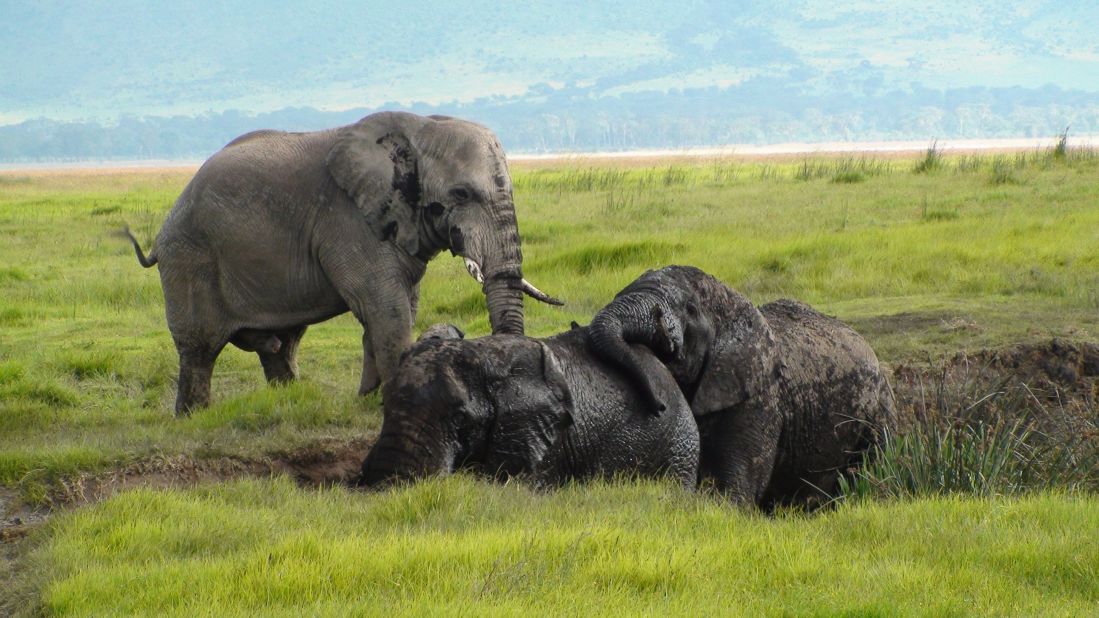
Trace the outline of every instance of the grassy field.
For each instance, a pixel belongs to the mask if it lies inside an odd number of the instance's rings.
[[[54,518],[38,532],[17,587],[24,600],[61,613],[195,612],[229,613],[415,609],[438,599],[455,614],[477,601],[508,614],[527,607],[589,613],[609,608],[811,613],[910,611],[936,613],[1032,613],[1054,605],[1067,614],[1099,600],[1095,584],[1096,498],[1049,494],[1025,499],[939,499],[881,503],[859,499],[826,516],[767,519],[735,513],[705,497],[682,496],[665,487],[625,484],[544,495],[457,479],[380,495],[293,488],[286,480],[250,481],[188,492],[140,490]],[[513,176],[528,279],[568,303],[563,309],[528,303],[528,334],[547,335],[583,322],[644,269],[672,263],[695,264],[759,301],[798,297],[855,325],[889,365],[905,365],[956,353],[1064,338],[1089,343],[1099,337],[1099,157],[1088,150],[917,159],[838,159],[514,165]],[[164,322],[158,276],[140,267],[117,231],[127,222],[147,247],[190,172],[0,173],[0,486],[30,506],[83,502],[90,477],[169,474],[184,467],[192,477],[242,476],[280,467],[263,462],[357,460],[380,423],[377,397],[355,398],[361,362],[359,326],[347,315],[309,329],[301,350],[302,382],[286,388],[267,388],[255,355],[227,347],[214,371],[213,406],[183,421],[172,418],[176,358]],[[952,416],[936,420],[937,460],[915,442],[896,459],[909,467],[875,469],[850,495],[918,496],[925,485],[992,496],[1042,484],[1029,467],[1001,483],[986,480],[1024,459],[1010,441],[1030,430],[992,419],[977,429],[1005,434],[953,434]],[[419,326],[449,320],[475,336],[489,331],[483,297],[458,260],[444,255],[431,264],[423,285]],[[938,405],[972,414],[987,407],[989,391],[972,390]],[[905,473],[916,491],[871,490]],[[948,483],[939,462],[953,465],[962,481]],[[1070,452],[1058,464],[1090,473]],[[1095,407],[1083,408],[1081,420],[1093,432]],[[429,593],[418,584],[443,581]]]
[[[174,493],[138,490],[62,519],[30,559],[37,573],[49,573],[52,581],[41,586],[43,608],[48,614],[145,615],[669,615],[1089,615],[1099,601],[1099,499],[1048,495],[1010,500],[930,499],[914,503],[863,503],[816,516],[790,515],[774,519],[737,511],[722,503],[664,485],[646,483],[579,486],[538,494],[519,485],[493,486],[457,476],[375,496],[343,490],[303,491],[287,481],[247,481]]]

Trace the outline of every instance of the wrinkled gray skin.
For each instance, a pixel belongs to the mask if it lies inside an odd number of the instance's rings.
[[[621,372],[595,358],[586,347],[586,329],[580,328],[543,340],[512,336],[494,336],[471,340],[423,340],[405,354],[395,379],[384,386],[384,421],[380,436],[363,464],[362,483],[372,485],[452,472],[460,468],[474,469],[499,478],[522,474],[542,485],[619,473],[674,477],[690,488],[697,484],[698,432],[686,402],[670,375],[644,347],[638,346],[638,356],[670,409],[658,418],[646,413],[644,399]]]
[[[439,340],[458,339],[464,339],[465,333],[459,328],[451,324],[443,323],[430,326],[422,333],[417,341],[431,340],[435,339]]]
[[[385,112],[368,116],[353,125],[312,133],[257,131],[235,139],[207,161],[183,191],[158,234],[154,251],[146,258],[134,240],[138,260],[146,267],[159,263],[168,324],[180,357],[177,415],[208,404],[211,374],[216,357],[227,342],[258,353],[269,382],[289,381],[297,376],[296,351],[307,326],[351,310],[363,327],[364,360],[360,393],[369,392],[390,376],[410,342],[418,297],[418,285],[428,261],[444,249],[465,257],[468,271],[484,285],[493,333],[524,333],[522,293],[553,302],[522,278],[520,242],[506,158],[493,132],[475,123],[444,117]]]
[[[857,462],[896,425],[892,395],[872,348],[851,328],[796,301],[780,300],[757,309],[746,298],[695,267],[672,266],[643,274],[595,316],[588,330],[593,352],[627,370],[648,396],[650,413],[664,413],[663,389],[653,386],[654,378],[637,354],[637,343],[646,346],[658,355],[689,400],[699,427],[702,448],[700,474],[735,501],[771,508],[777,505],[816,505],[834,493],[840,474]]]

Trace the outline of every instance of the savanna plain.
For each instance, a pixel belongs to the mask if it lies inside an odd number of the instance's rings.
[[[349,486],[381,423],[379,397],[356,397],[361,361],[360,328],[348,314],[308,329],[300,353],[302,380],[288,387],[267,387],[255,355],[227,347],[214,370],[213,405],[183,420],[172,417],[176,365],[156,272],[141,269],[119,230],[128,223],[146,248],[193,170],[2,172],[0,181],[0,613],[43,615],[337,615],[358,614],[567,615],[667,613],[701,615],[1095,615],[1099,606],[1099,152],[1061,147],[1008,154],[945,155],[934,149],[908,157],[516,162],[512,170],[527,277],[568,304],[561,309],[528,302],[527,334],[544,337],[584,322],[645,269],[674,263],[698,265],[760,303],[782,297],[799,298],[850,323],[868,339],[890,371],[901,417],[901,429],[864,469],[852,471],[834,503],[819,511],[762,514],[736,509],[706,491],[691,493],[657,480],[617,479],[544,491],[457,475],[377,493]],[[443,254],[430,264],[422,289],[418,329],[446,320],[479,337],[489,331],[483,296],[458,259]]]

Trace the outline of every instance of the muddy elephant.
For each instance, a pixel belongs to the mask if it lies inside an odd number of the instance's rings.
[[[258,354],[268,381],[289,381],[297,376],[296,352],[306,327],[350,310],[362,325],[364,357],[360,393],[370,392],[391,375],[402,352],[410,345],[420,282],[429,260],[445,249],[464,258],[468,271],[483,286],[493,333],[524,333],[522,294],[557,303],[523,279],[521,251],[510,178],[503,150],[491,130],[471,122],[445,117],[383,111],[341,128],[309,133],[257,131],[235,139],[206,161],[180,195],[156,238],[155,249],[146,258],[136,240],[130,237],[142,266],[159,265],[168,325],[181,360],[175,412],[180,415],[208,403],[213,362],[227,342]]]
[[[472,468],[495,478],[523,475],[541,486],[616,474],[672,477],[689,487],[697,485],[698,431],[688,405],[669,373],[647,349],[639,345],[635,353],[668,408],[659,418],[648,413],[645,399],[623,372],[595,357],[588,349],[584,327],[543,340],[503,335],[469,340],[433,338],[419,342],[404,355],[395,378],[384,386],[384,420],[380,435],[363,464],[362,479],[367,486]]]
[[[658,356],[689,400],[701,437],[700,475],[736,501],[765,507],[818,504],[835,493],[840,474],[858,462],[895,427],[895,414],[892,393],[871,346],[849,327],[796,301],[781,300],[756,308],[747,298],[695,267],[672,266],[646,273],[622,290],[608,306],[598,312],[588,329],[593,352],[628,371],[649,400],[650,413],[660,414],[667,408],[661,374],[654,379],[646,359],[637,353],[640,343]]]

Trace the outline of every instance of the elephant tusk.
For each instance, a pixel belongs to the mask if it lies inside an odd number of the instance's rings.
[[[468,273],[480,284],[484,284],[484,277],[480,267],[476,262],[469,258],[465,258],[464,260]]]
[[[528,295],[535,299],[548,304],[560,306],[564,305],[563,301],[548,295],[540,290],[524,278],[521,281],[521,289]],[[480,267],[477,262],[469,258],[464,258],[465,266],[471,277],[475,279],[480,284],[484,285],[484,276]]]
[[[530,296],[535,299],[548,304],[560,306],[564,305],[563,301],[560,300],[548,295],[537,288],[523,277],[521,283],[523,291]]]

